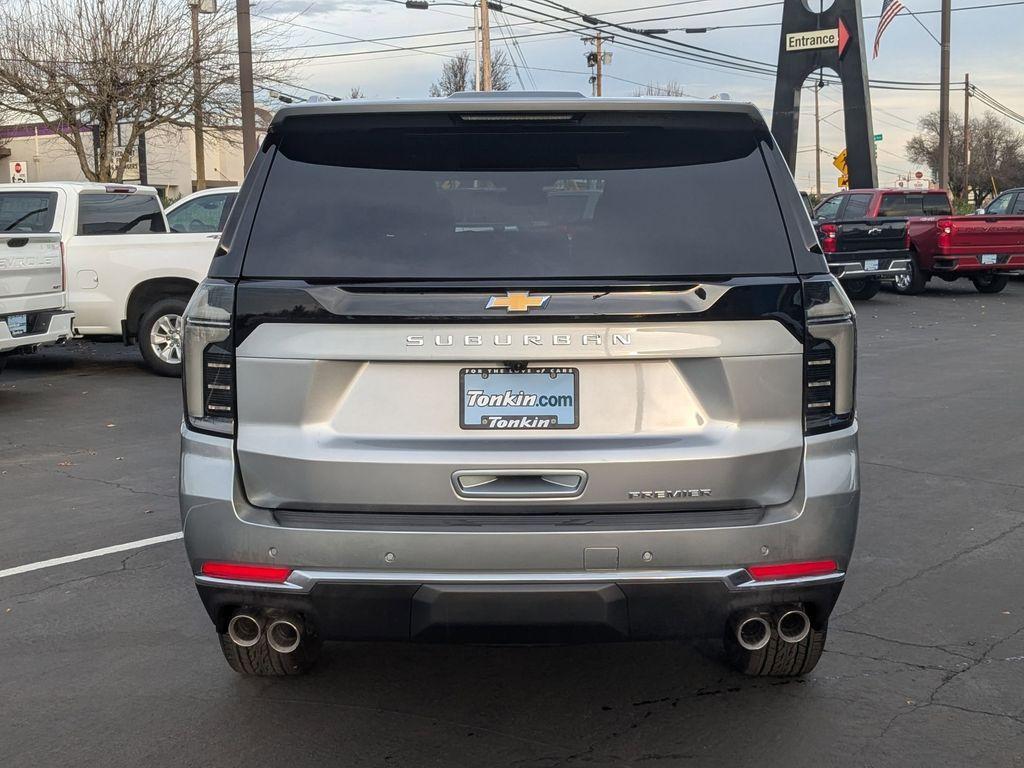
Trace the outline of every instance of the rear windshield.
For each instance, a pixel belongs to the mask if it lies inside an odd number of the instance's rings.
[[[57,198],[56,192],[43,192],[26,191],[22,192],[0,192],[0,232],[42,233],[51,231],[54,220]]]
[[[160,202],[158,198],[150,194],[126,193],[86,193],[79,197],[78,235],[102,235],[152,233],[165,232],[166,228]]]
[[[378,124],[354,116],[302,117],[287,120],[258,207],[243,266],[244,276],[355,279],[658,277],[793,273],[794,264],[785,228],[761,151],[763,137],[749,117],[740,114],[639,117],[632,124],[616,125],[605,115],[596,123],[497,125],[442,116],[445,125],[435,125],[437,116],[416,125]]]
[[[887,193],[882,196],[878,214],[880,217],[919,216],[929,216],[950,215],[951,207],[948,197],[942,193]]]

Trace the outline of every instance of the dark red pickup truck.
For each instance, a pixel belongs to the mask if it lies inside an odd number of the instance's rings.
[[[922,293],[932,276],[949,281],[968,276],[980,292],[997,293],[1007,285],[1009,271],[1024,269],[1024,215],[984,215],[954,216],[948,192],[937,190],[862,189],[844,191],[825,199],[814,211],[817,223],[879,217],[907,217],[911,260],[909,273],[895,278],[894,285],[898,292],[908,294]]]

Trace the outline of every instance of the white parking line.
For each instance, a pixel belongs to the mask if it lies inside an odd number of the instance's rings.
[[[0,570],[0,579],[10,576],[93,558],[181,539],[183,535],[181,531],[168,534],[116,545],[90,551],[51,559]]]

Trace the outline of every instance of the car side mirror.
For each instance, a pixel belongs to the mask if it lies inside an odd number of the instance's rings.
[[[975,215],[985,215],[986,212],[984,207],[980,208],[976,208]]]

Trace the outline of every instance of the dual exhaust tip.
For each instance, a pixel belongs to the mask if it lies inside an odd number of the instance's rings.
[[[756,613],[743,616],[736,624],[736,639],[741,647],[750,651],[762,650],[771,639],[773,628],[771,623],[766,615]],[[808,636],[811,626],[809,617],[803,609],[793,608],[776,615],[774,630],[780,639],[787,643],[800,643]]]
[[[229,620],[227,631],[229,637],[233,643],[244,648],[255,646],[265,634],[268,645],[275,651],[282,654],[288,654],[297,650],[302,641],[302,622],[297,616],[290,614],[276,614],[265,616],[254,612],[240,611]]]

